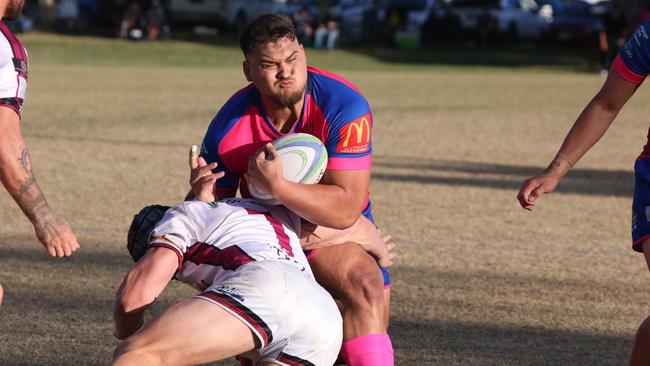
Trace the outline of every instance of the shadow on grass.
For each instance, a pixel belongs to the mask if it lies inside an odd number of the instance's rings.
[[[545,167],[510,165],[506,164],[443,160],[431,160],[415,158],[398,158],[379,156],[372,162],[375,169],[371,178],[378,180],[396,182],[403,182],[457,186],[470,186],[518,191],[523,181],[527,178],[541,172]],[[634,174],[632,166],[629,171],[615,170],[583,169],[578,167],[570,172],[562,181],[555,192],[589,195],[632,197],[634,183]],[[455,173],[463,175],[458,177],[448,176]]]
[[[490,324],[464,324],[460,322],[445,322],[406,320],[397,320],[392,322],[390,331],[397,354],[396,364],[407,365],[419,360],[421,364],[444,364],[445,358],[455,360],[454,364],[489,365],[509,364],[534,365],[624,365],[630,349],[632,339],[623,336],[590,334],[579,332],[531,327],[502,326]]]

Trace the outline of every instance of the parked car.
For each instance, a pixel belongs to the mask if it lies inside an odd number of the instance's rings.
[[[544,33],[542,39],[547,42],[572,43],[596,43],[598,34],[602,28],[602,14],[592,5],[584,1],[578,0],[574,0],[559,6],[552,6],[552,10],[551,21],[548,28]]]
[[[496,19],[498,37],[510,40],[538,40],[541,36],[548,26],[550,19],[539,12],[539,5],[533,0],[456,0],[452,2],[453,12],[459,17],[461,25],[464,29],[471,31],[476,30],[478,26],[479,19],[485,11],[489,11],[490,15]]]
[[[280,0],[170,0],[169,5],[169,13],[174,23],[186,23],[215,26],[222,31],[231,31],[240,32],[251,21],[260,15],[266,13],[270,13],[291,14],[296,8],[296,1]]]

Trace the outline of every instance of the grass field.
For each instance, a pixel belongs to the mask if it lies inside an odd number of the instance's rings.
[[[625,365],[636,326],[648,314],[650,279],[642,257],[630,251],[629,226],[634,159],[646,141],[649,88],[641,88],[606,136],[562,182],[557,192],[542,199],[533,213],[520,210],[514,197],[522,179],[546,167],[576,115],[603,82],[598,75],[582,71],[575,58],[555,54],[552,63],[538,63],[533,55],[514,65],[507,56],[492,55],[490,66],[480,65],[477,54],[466,55],[471,62],[416,59],[417,65],[402,62],[392,54],[335,52],[309,54],[311,63],[342,74],[363,90],[373,108],[375,119],[372,195],[378,224],[398,240],[400,256],[393,269],[392,337],[398,365]],[[241,57],[236,48],[193,43],[134,44],[102,39],[29,34],[23,37],[30,52],[30,85],[22,123],[32,153],[36,176],[52,207],[68,221],[79,236],[82,249],[72,259],[49,259],[34,237],[30,225],[7,194],[0,194],[0,280],[5,288],[5,302],[0,311],[0,365],[98,365],[107,363],[117,343],[112,336],[112,304],[116,288],[131,263],[124,244],[130,217],[143,206],[154,202],[174,204],[188,191],[186,157],[188,146],[199,141],[220,104],[245,82],[240,70]],[[194,293],[189,287],[173,282],[158,301],[156,311]]]

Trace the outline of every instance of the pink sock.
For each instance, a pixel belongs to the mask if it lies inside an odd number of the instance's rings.
[[[394,366],[393,355],[393,350],[391,340],[387,334],[371,334],[358,337],[343,342],[342,349],[342,355],[348,366]]]

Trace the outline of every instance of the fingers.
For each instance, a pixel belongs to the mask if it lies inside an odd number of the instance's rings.
[[[193,169],[191,175],[190,180],[190,184],[193,185],[197,181],[202,178],[213,174],[212,171],[217,167],[217,163],[215,162],[202,166],[200,166],[201,162],[205,163],[205,159],[204,161],[202,157],[197,160],[197,168]]]
[[[279,155],[277,151],[272,143],[267,143],[265,147],[266,147],[267,155],[266,160],[274,160]]]
[[[56,257],[60,258],[64,257],[64,251],[61,245],[55,245],[54,247],[55,249]]]
[[[197,145],[192,145],[190,149],[189,156],[189,164],[191,169],[196,169],[198,166],[198,150]]]
[[[56,257],[57,255],[56,250],[54,246],[47,246],[46,248],[48,252],[51,257]]]

